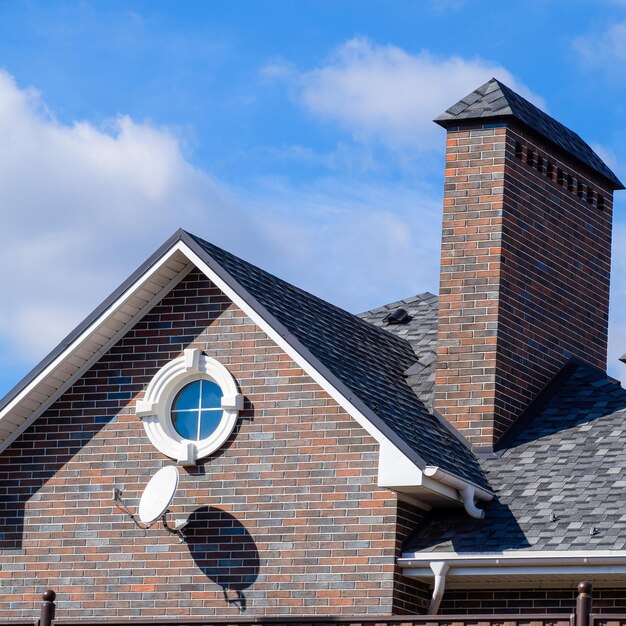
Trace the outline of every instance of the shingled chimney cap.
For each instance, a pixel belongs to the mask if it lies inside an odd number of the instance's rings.
[[[462,99],[434,120],[438,124],[445,128],[468,122],[485,122],[508,119],[514,119],[543,137],[610,183],[612,189],[625,189],[624,185],[602,160],[580,136],[544,112],[495,78],[492,79]]]

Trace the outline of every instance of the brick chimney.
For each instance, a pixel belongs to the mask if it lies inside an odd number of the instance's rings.
[[[606,367],[613,190],[625,188],[613,173],[579,136],[562,125],[494,78],[434,120],[447,130],[437,361],[435,384],[435,408],[467,437],[474,447],[492,449],[500,437],[572,355],[602,369]]]

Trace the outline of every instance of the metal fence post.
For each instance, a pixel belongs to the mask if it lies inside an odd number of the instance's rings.
[[[37,626],[51,626],[55,616],[55,606],[54,602],[57,594],[52,590],[48,589],[43,593],[42,597],[44,601],[40,610],[40,618]]]
[[[583,581],[578,584],[578,590],[579,594],[576,603],[576,626],[590,626],[590,616],[592,608],[592,584],[588,581]]]

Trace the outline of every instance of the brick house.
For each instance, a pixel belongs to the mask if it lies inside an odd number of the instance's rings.
[[[596,584],[596,603],[608,610],[626,609],[626,458],[624,454],[626,392],[605,373],[613,191],[624,186],[581,138],[493,78],[435,120],[447,130],[440,297],[427,293],[354,316],[182,230],[176,233],[0,402],[0,616],[17,618],[34,615],[42,589],[55,588],[62,617],[177,617],[221,615],[327,615],[555,611],[571,608],[575,584],[585,577]],[[113,500],[116,488],[132,513],[152,475],[165,466],[178,467],[178,487],[164,521],[185,520],[182,542],[157,519],[149,529],[140,528]]]

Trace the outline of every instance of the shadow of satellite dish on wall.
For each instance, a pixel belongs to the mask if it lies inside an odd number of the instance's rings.
[[[254,540],[245,527],[235,517],[216,507],[203,506],[197,509],[190,515],[185,532],[185,539],[191,555],[196,564],[207,577],[221,587],[226,601],[237,606],[242,612],[246,610],[245,590],[252,586],[257,579],[260,566],[259,554]]]

